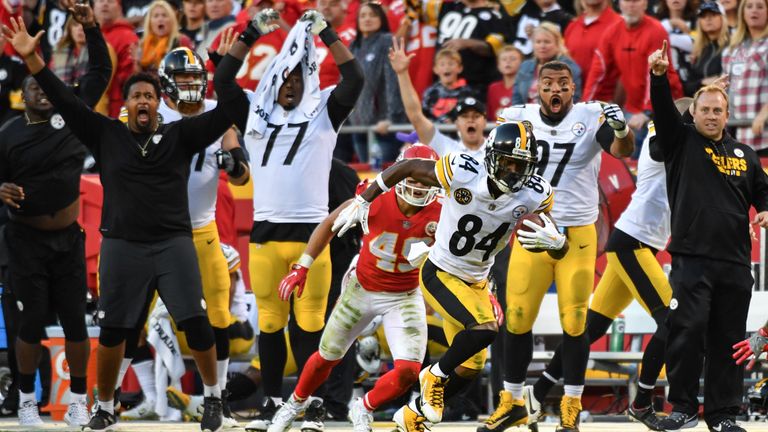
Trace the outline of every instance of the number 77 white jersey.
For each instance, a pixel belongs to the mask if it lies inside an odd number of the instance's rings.
[[[429,259],[439,268],[469,283],[479,282],[487,278],[495,256],[508,242],[519,218],[526,214],[549,211],[554,203],[553,190],[547,181],[541,177],[534,175],[519,192],[511,194],[503,194],[495,200],[489,190],[487,171],[484,164],[465,153],[448,153],[435,164],[435,171],[439,182],[446,192],[435,238],[435,244],[430,250]]]
[[[598,218],[599,193],[598,178],[601,162],[601,148],[609,150],[614,135],[605,120],[600,103],[596,102],[574,104],[569,112],[558,124],[552,125],[542,119],[539,104],[518,105],[504,109],[497,120],[499,124],[514,121],[528,120],[532,123],[537,145],[539,163],[537,173],[546,179],[557,192],[557,203],[550,213],[560,226],[580,226],[593,224]],[[602,130],[599,136],[603,143],[598,142],[598,132]]]

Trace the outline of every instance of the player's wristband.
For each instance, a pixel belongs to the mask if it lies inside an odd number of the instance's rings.
[[[253,25],[249,23],[240,35],[238,39],[249,47],[250,47],[258,40],[261,35],[257,28],[256,29]]]
[[[311,256],[305,253],[301,255],[301,256],[297,262],[297,264],[302,266],[306,268],[310,268],[315,259],[311,257]]]
[[[230,154],[235,162],[232,172],[227,172],[231,177],[238,178],[245,174],[245,165],[247,165],[247,159],[245,155],[244,151],[242,147],[235,147],[230,150]]]
[[[337,34],[334,30],[329,23],[318,35],[322,41],[326,46],[330,47],[330,45],[340,40],[339,36]]]
[[[376,176],[375,180],[377,184],[382,190],[384,193],[388,192],[391,188],[387,186],[384,182],[383,177],[381,172]]]
[[[628,134],[629,133],[629,129],[627,125],[625,125],[625,127],[621,130],[614,130],[614,134],[616,138],[621,139],[625,138]]]

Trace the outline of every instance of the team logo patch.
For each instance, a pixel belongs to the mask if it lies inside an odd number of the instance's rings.
[[[4,80],[7,79],[8,75],[8,73],[6,69],[0,69],[0,80]]]
[[[50,123],[53,128],[58,130],[63,128],[66,124],[65,121],[61,115],[57,113],[52,116],[50,120]]]
[[[406,229],[410,229],[411,225],[412,225],[410,221],[404,220],[402,223],[403,228]]]
[[[16,301],[17,307],[19,311],[23,311],[24,307],[23,303],[21,301],[17,301],[17,303]]]
[[[744,157],[744,152],[740,149],[736,148],[735,150],[734,148],[734,155],[741,158],[742,157]]]
[[[437,222],[435,221],[431,221],[426,224],[425,231],[428,236],[434,236],[436,232],[437,228]]]
[[[572,126],[571,130],[574,135],[578,137],[581,137],[586,132],[586,128],[585,124],[581,122],[577,122]]]
[[[162,135],[155,135],[152,137],[152,141],[154,144],[158,144],[162,139]]]
[[[528,213],[528,209],[527,207],[523,205],[519,205],[513,209],[513,214],[514,218],[518,219],[527,213]]]
[[[481,20],[487,21],[491,19],[491,13],[487,11],[483,11],[478,14],[478,15]]]
[[[373,53],[368,53],[365,57],[365,61],[368,62],[370,62],[374,60],[375,58],[375,54]]]
[[[207,305],[205,299],[201,299],[201,306],[203,310],[207,310]]]
[[[679,305],[677,299],[673,298],[672,298],[669,305],[670,309],[671,310],[675,310],[677,309]]]
[[[163,125],[164,119],[161,113],[158,112],[157,115],[158,123]]]
[[[98,318],[100,319],[104,319],[105,315],[105,311],[101,310],[98,313]]]
[[[459,188],[454,191],[454,198],[459,204],[464,205],[469,204],[472,200],[472,193],[468,189],[464,188]]]

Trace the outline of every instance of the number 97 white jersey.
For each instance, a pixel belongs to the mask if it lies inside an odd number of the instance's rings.
[[[597,135],[601,127],[609,127],[605,121],[600,102],[575,103],[568,114],[556,125],[545,123],[541,116],[539,104],[518,105],[504,109],[497,120],[499,124],[514,121],[528,120],[532,123],[537,145],[539,163],[537,173],[548,180],[557,193],[558,200],[551,213],[559,226],[578,226],[589,225],[597,221],[599,197],[598,175],[601,163],[601,146],[598,142]],[[607,135],[612,142],[613,133]]]
[[[465,153],[448,153],[435,164],[435,171],[439,182],[446,192],[435,238],[435,244],[430,250],[429,259],[439,268],[469,283],[479,282],[487,278],[495,256],[508,242],[519,218],[526,214],[550,211],[554,202],[552,188],[546,180],[536,175],[518,192],[511,194],[503,194],[495,200],[490,193],[485,165]]]

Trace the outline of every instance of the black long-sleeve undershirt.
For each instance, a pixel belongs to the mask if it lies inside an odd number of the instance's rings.
[[[104,191],[104,202],[100,232],[106,237],[143,242],[153,242],[178,236],[191,236],[191,226],[188,206],[187,185],[192,157],[223,135],[232,124],[220,103],[216,109],[200,115],[161,125],[153,134],[134,134],[122,122],[94,112],[48,69],[44,68],[35,75],[36,80],[68,125],[73,134],[90,149],[101,168],[100,176]]]

